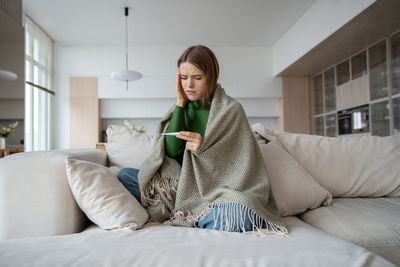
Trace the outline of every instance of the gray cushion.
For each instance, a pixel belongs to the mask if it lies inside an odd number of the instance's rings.
[[[380,255],[400,265],[400,260],[399,256],[400,248],[400,198],[341,198],[334,199],[331,206],[318,208],[307,212],[302,215],[301,219],[319,229],[330,234],[352,242],[365,248],[369,248]]]

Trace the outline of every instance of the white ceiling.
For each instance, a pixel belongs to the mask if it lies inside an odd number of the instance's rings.
[[[123,10],[126,5],[131,7],[128,19],[129,27],[129,45],[142,46],[185,46],[199,43],[211,46],[273,46],[311,6],[317,0],[169,0],[46,0],[23,0],[24,13],[31,17],[38,24],[58,43],[66,45],[113,45],[124,44],[125,20]]]

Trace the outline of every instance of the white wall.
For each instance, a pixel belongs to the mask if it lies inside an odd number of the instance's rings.
[[[24,117],[24,98],[25,94],[24,75],[24,44],[0,44],[0,69],[11,71],[18,75],[18,79],[11,81],[0,81],[0,119],[13,118],[18,117],[16,118],[23,119]],[[18,102],[17,106],[14,105],[18,99]],[[10,109],[10,108],[12,108],[12,113]]]
[[[154,119],[160,119],[175,102],[174,86],[176,77],[176,61],[186,47],[129,47],[129,69],[139,70],[145,76],[141,80],[129,83],[129,90],[126,91],[125,82],[112,80],[109,76],[111,72],[123,69],[125,65],[124,48],[119,46],[64,46],[56,45],[55,52],[55,89],[56,93],[54,119],[54,148],[60,149],[69,147],[69,76],[99,76],[99,96],[101,100],[101,118],[133,118],[148,119],[154,123]],[[276,118],[279,114],[279,100],[281,96],[282,82],[280,78],[273,78],[272,47],[210,47],[215,52],[220,64],[220,83],[225,89],[227,93],[241,102],[252,121],[257,120],[266,122],[270,127],[275,125]]]
[[[274,57],[273,75],[275,76],[291,65],[316,46],[372,4],[376,0],[317,0],[311,7],[273,47],[273,59]]]

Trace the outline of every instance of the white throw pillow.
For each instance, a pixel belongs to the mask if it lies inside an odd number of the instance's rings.
[[[114,170],[95,163],[85,161],[66,158],[66,164],[68,181],[73,195],[79,206],[89,219],[100,227],[104,229],[114,230],[129,229],[135,230],[141,227],[148,220],[148,215],[146,211],[137,200],[119,181]]]
[[[149,135],[144,133],[140,133],[132,130],[122,125],[109,125],[106,131],[107,135],[107,139],[106,148],[108,154],[109,166],[112,167],[125,168],[127,167],[140,169],[140,166],[145,159],[150,156],[153,150],[153,138]]]
[[[279,210],[281,215],[284,216],[294,215],[302,213],[308,209],[312,209],[322,206],[330,205],[332,200],[332,195],[318,184],[287,152],[274,142],[272,141],[267,144],[259,144],[260,149],[262,154],[273,193]]]
[[[384,196],[393,197],[400,197],[400,136],[390,136],[386,137],[370,136],[358,136],[334,138],[303,134],[295,134],[267,129],[260,129],[264,126],[258,125],[253,125],[253,129],[261,135],[274,139],[289,152],[296,161],[323,187],[332,193],[333,197],[380,197]]]

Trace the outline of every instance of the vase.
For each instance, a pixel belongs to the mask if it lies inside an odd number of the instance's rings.
[[[6,138],[4,137],[0,137],[0,149],[5,149],[6,145]]]

